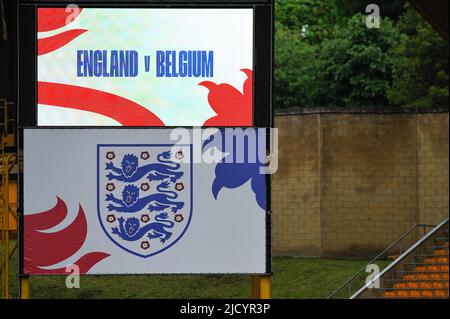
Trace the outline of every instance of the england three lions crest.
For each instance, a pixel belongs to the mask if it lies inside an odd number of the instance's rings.
[[[162,252],[169,248],[182,238],[189,226],[192,214],[192,161],[182,161],[187,155],[189,159],[192,153],[192,145],[171,145],[165,144],[131,145],[98,145],[97,149],[98,165],[98,215],[100,223],[107,236],[117,245],[129,253],[142,257],[149,257]]]

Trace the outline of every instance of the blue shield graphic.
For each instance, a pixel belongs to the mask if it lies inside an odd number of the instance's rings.
[[[111,241],[124,250],[134,255],[146,258],[160,253],[171,247],[182,238],[189,226],[192,215],[192,145],[154,144],[98,144],[97,149],[97,177],[98,181],[97,198],[98,218],[104,231]]]

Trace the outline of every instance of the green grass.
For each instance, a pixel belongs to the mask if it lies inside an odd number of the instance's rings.
[[[68,289],[65,285],[65,276],[36,276],[31,278],[31,298],[151,298],[250,298],[250,277],[239,275],[228,276],[214,275],[164,275],[153,275],[145,276],[141,275],[115,276],[83,276],[80,280],[80,289]],[[273,261],[272,298],[324,298],[343,281],[363,267],[368,262],[363,260],[335,260],[306,258],[276,257]],[[18,298],[17,264],[17,252],[10,262],[11,272],[11,297]]]

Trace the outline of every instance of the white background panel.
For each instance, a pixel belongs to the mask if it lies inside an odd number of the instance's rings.
[[[97,144],[156,144],[169,143],[169,129],[131,129],[127,130],[113,129],[25,129],[24,134],[24,215],[46,211],[55,205],[57,196],[64,200],[68,207],[68,218],[49,232],[56,231],[63,228],[73,220],[78,210],[78,204],[82,205],[87,218],[88,232],[85,243],[77,253],[68,259],[49,268],[63,267],[75,261],[84,254],[95,251],[104,252],[111,255],[94,266],[89,273],[96,274],[121,273],[264,273],[266,269],[266,250],[265,211],[257,205],[254,194],[251,189],[250,181],[236,189],[222,189],[216,201],[212,195],[211,186],[215,176],[215,164],[193,164],[193,197],[191,222],[184,236],[170,248],[156,255],[146,258],[133,255],[120,248],[109,239],[101,227],[97,214]]]

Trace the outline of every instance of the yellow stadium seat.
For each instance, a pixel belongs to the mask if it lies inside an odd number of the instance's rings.
[[[444,286],[444,284],[440,282],[433,282],[433,288],[436,289],[445,289]]]
[[[408,282],[407,284],[407,288],[412,289],[417,289],[419,288],[419,284],[415,282]]]
[[[418,280],[427,280],[431,278],[427,275],[429,274],[418,274],[417,277]]]
[[[447,292],[443,290],[436,290],[435,293],[435,297],[441,297],[439,298],[443,297],[444,298],[449,296],[448,291]]]
[[[393,291],[386,291],[384,295],[386,298],[396,298],[396,293]]]
[[[384,292],[384,298],[448,298],[449,294],[448,290],[449,288],[449,262],[448,251],[449,243],[448,241],[443,244],[444,248],[440,249],[436,249],[433,253],[434,257],[425,259],[420,263],[416,264],[413,274],[405,274],[402,278],[404,282],[396,282],[392,285],[394,290]]]
[[[420,283],[420,288],[425,289],[430,289],[432,288],[432,284],[428,282],[424,282]]]
[[[438,272],[440,271],[440,267],[436,266],[428,266],[428,271],[431,272]]]
[[[394,288],[399,289],[406,289],[407,287],[406,283],[398,283],[394,285]]]
[[[438,255],[445,255],[446,253],[447,252],[443,249],[439,249],[435,251],[435,254]]]

